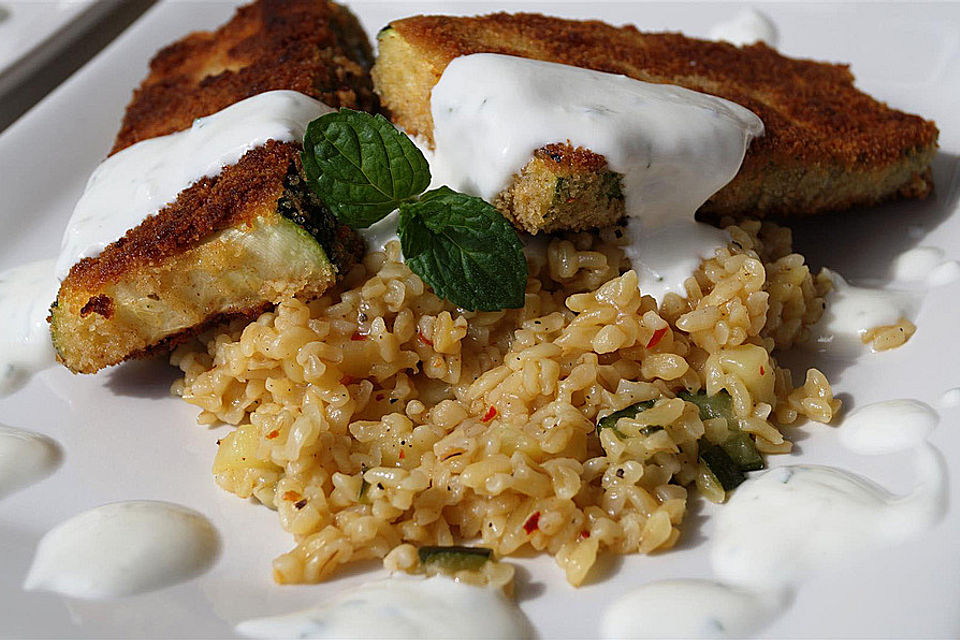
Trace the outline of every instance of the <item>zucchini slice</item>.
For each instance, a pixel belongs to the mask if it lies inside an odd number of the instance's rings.
[[[738,466],[740,471],[752,471],[763,469],[765,465],[750,435],[739,430],[732,411],[732,399],[726,391],[721,391],[712,396],[708,396],[705,392],[701,391],[695,394],[683,391],[678,393],[678,397],[699,407],[701,420],[725,418],[732,433],[720,446],[724,453]]]
[[[720,445],[723,450],[737,465],[741,471],[756,471],[764,468],[765,464],[757,449],[755,444],[749,434],[740,431],[736,431],[730,435],[730,437]]]
[[[735,488],[745,481],[746,477],[738,465],[721,446],[711,444],[700,448],[699,457],[716,479],[725,492]]]
[[[626,437],[616,427],[618,421],[622,418],[635,418],[642,412],[654,406],[656,400],[649,400],[636,403],[625,408],[610,414],[602,418],[598,421],[596,429],[598,436],[603,429],[612,429],[615,434],[620,437]],[[659,426],[651,425],[643,428],[641,432],[645,435],[648,435],[663,428]]]
[[[701,420],[705,420],[717,418],[724,418],[729,421],[733,421],[732,400],[729,394],[725,391],[721,391],[714,395],[709,396],[703,391],[696,393],[691,393],[684,391],[678,392],[678,397],[687,402],[694,404],[699,408]]]
[[[426,546],[418,548],[418,554],[422,568],[427,572],[437,572],[449,575],[465,570],[470,571],[479,571],[487,561],[492,560],[492,549],[481,547],[453,546]]]

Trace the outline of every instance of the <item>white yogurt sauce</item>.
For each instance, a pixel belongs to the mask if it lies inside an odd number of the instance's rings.
[[[382,219],[366,228],[357,230],[366,243],[368,252],[381,251],[391,240],[399,240],[398,231],[398,211],[394,211],[386,216]]]
[[[217,176],[224,166],[236,163],[246,152],[271,140],[283,142],[302,140],[307,123],[332,109],[319,101],[294,91],[285,90],[262,93],[234,104],[212,115],[195,120],[191,129],[141,141],[107,158],[92,174],[65,231],[56,270],[57,276],[62,280],[76,262],[85,257],[95,257],[108,245],[176,199],[180,192],[202,178]]]
[[[133,501],[108,504],[82,513],[62,523],[47,533],[40,541],[31,567],[24,583],[24,589],[54,592],[73,597],[87,599],[115,598],[159,589],[197,576],[210,568],[219,554],[220,542],[218,532],[205,517],[191,509],[170,503],[147,501]]]
[[[862,477],[836,468],[812,466],[792,466],[773,469],[740,486],[718,518],[711,564],[718,578],[730,585],[777,592],[791,588],[810,574],[827,568],[843,566],[859,554],[903,542],[928,528],[938,520],[944,509],[945,477],[940,461],[927,448],[919,451],[921,483],[910,496],[899,498]]]
[[[960,388],[951,388],[946,391],[940,396],[939,405],[944,408],[954,408],[960,406]]]
[[[827,306],[822,317],[811,329],[810,339],[805,343],[808,347],[837,355],[855,355],[866,349],[861,339],[862,334],[874,327],[894,324],[902,318],[915,319],[921,300],[921,295],[916,292],[859,287],[851,285],[837,273],[824,268],[834,286],[826,297]]]
[[[281,616],[248,620],[238,625],[235,630],[242,636],[254,638],[391,638],[416,639],[443,638],[512,639],[532,636],[527,623],[517,607],[498,590],[459,583],[445,577],[422,578],[396,576],[388,579],[367,583],[337,596],[329,602],[312,609]]]
[[[717,232],[700,230],[693,213],[737,174],[750,141],[763,133],[763,124],[754,113],[730,101],[671,85],[645,83],[626,77],[571,66],[496,54],[476,54],[456,58],[448,65],[432,93],[431,106],[434,124],[435,164],[446,183],[454,189],[491,200],[531,158],[533,151],[550,143],[567,141],[605,156],[610,169],[623,175],[624,196],[634,244],[629,254],[641,276],[641,290],[661,296],[666,291],[680,291],[701,257],[710,255],[724,240]]]
[[[615,600],[603,613],[600,629],[600,637],[611,639],[642,638],[737,638],[751,636],[767,624],[781,607],[774,595],[768,600],[754,593],[708,580],[668,580],[650,583]]]
[[[939,419],[930,407],[914,400],[898,400],[865,406],[847,415],[841,428],[842,444],[857,454],[872,455],[912,450],[918,479],[912,493],[897,497],[864,477],[836,468],[820,466],[785,466],[752,476],[734,492],[730,502],[718,513],[710,563],[719,581],[681,580],[648,584],[614,602],[604,614],[601,629],[604,638],[655,637],[738,637],[757,633],[790,602],[792,592],[803,578],[813,573],[842,566],[868,551],[902,543],[933,526],[945,514],[948,479],[945,464],[939,452],[925,440]],[[676,603],[682,603],[686,616],[679,615]]]
[[[769,17],[752,8],[743,10],[731,19],[719,23],[710,29],[709,37],[714,40],[722,40],[738,46],[763,42],[771,47],[777,47],[779,40],[779,34],[776,25]]]
[[[626,228],[626,234],[631,243],[622,247],[640,278],[640,288],[643,293],[651,295],[660,303],[669,291],[686,298],[684,283],[698,267],[702,260],[712,257],[717,249],[730,243],[732,239],[726,231],[693,220],[693,212],[688,220],[651,229],[630,220]]]
[[[862,455],[880,455],[909,450],[920,446],[928,437],[940,421],[938,413],[928,405],[920,401],[906,399],[871,404],[855,410],[846,416],[838,432],[840,443],[849,450]]]
[[[947,285],[960,279],[960,263],[954,260],[946,259],[943,250],[935,247],[921,246],[909,250],[899,255],[892,264],[892,276],[897,281],[905,283],[918,283],[930,288]]]
[[[672,85],[645,83],[623,76],[554,63],[496,54],[475,54],[456,58],[448,65],[431,95],[436,158],[456,181],[448,186],[490,200],[509,185],[511,177],[531,158],[533,151],[550,143],[566,141],[604,155],[611,169],[624,175],[624,188],[631,215],[640,216],[653,227],[692,213],[736,175],[749,142],[764,131],[759,117],[735,103]]]
[[[13,391],[32,373],[55,363],[55,353],[50,340],[49,329],[46,320],[50,305],[56,299],[59,283],[54,275],[54,260],[43,260],[19,266],[0,273],[0,396]]]
[[[58,444],[47,436],[0,425],[0,498],[39,481],[53,473],[60,464],[62,456]]]

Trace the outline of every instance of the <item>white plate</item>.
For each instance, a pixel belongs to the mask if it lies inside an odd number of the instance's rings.
[[[92,376],[73,376],[63,369],[46,370],[18,393],[0,401],[0,423],[49,434],[63,446],[64,464],[53,477],[0,501],[0,635],[111,637],[149,636],[230,637],[234,624],[246,618],[297,609],[377,574],[376,565],[362,566],[324,585],[282,588],[271,583],[270,560],[293,546],[271,512],[217,490],[209,473],[217,437],[225,431],[195,426],[195,409],[166,394],[176,372],[157,361],[129,364]],[[803,224],[797,243],[817,264],[829,264],[854,279],[885,274],[892,257],[916,244],[939,246],[952,258],[960,257],[960,217],[955,213],[960,187],[960,11],[956,5],[773,5],[760,7],[780,27],[782,50],[791,55],[850,62],[862,88],[894,106],[936,119],[941,129],[941,153],[935,163],[936,194],[926,201],[903,203]],[[212,27],[230,17],[228,3],[160,4],[0,137],[0,268],[55,254],[65,221],[87,177],[111,145],[125,105],[155,50],[194,29]],[[36,542],[46,530],[75,513],[113,500],[158,499],[180,503],[207,514],[223,535],[224,552],[217,566],[203,577],[172,588],[119,601],[85,602],[20,590]],[[944,522],[912,542],[814,577],[801,587],[791,608],[763,634],[775,637],[958,637],[960,626],[960,507],[952,506]],[[521,559],[520,605],[544,637],[595,637],[601,610],[618,592],[648,581],[674,577],[709,577],[708,548],[713,507],[693,500],[680,549],[666,554],[605,559],[588,586],[571,589],[549,557]],[[960,283],[931,293],[919,315],[919,333],[902,349],[849,362],[817,360],[849,407],[885,399],[912,397],[934,404],[944,389],[960,386],[960,343],[955,332],[960,311]],[[502,8],[531,10],[706,35],[712,25],[737,13],[739,6],[716,4],[498,4],[356,3],[352,5],[371,34],[391,19],[416,13],[479,13]],[[798,445],[792,457],[772,458],[772,464],[801,461],[838,465],[866,474],[894,490],[907,490],[913,475],[904,457],[861,458],[839,450],[835,428],[812,424],[791,432]],[[953,494],[960,490],[960,414],[948,410],[932,441],[949,457]],[[808,356],[790,358],[797,366],[810,365]]]
[[[68,44],[86,28],[118,4],[122,0],[0,0],[0,94],[8,90]]]

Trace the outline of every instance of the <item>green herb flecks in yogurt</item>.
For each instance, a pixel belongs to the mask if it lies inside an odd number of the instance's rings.
[[[383,638],[416,640],[437,638],[518,639],[532,636],[528,623],[518,608],[499,590],[460,583],[445,577],[427,578],[396,576],[388,579],[367,583],[337,596],[329,602],[315,608],[280,616],[248,620],[238,625],[235,630],[242,636],[253,638]]]
[[[96,257],[106,247],[175,200],[179,193],[202,178],[217,176],[224,167],[235,163],[248,151],[273,140],[281,142],[301,141],[310,121],[333,110],[321,102],[295,91],[281,90],[262,93],[243,100],[209,116],[195,120],[190,129],[141,141],[110,156],[91,175],[64,233],[60,255],[56,265],[56,276],[62,280],[76,262],[86,257]]]

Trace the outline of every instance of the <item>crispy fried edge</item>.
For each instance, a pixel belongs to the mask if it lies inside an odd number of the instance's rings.
[[[291,163],[299,167],[299,144],[270,141],[265,145],[247,152],[237,164],[227,167],[216,177],[203,179],[181,193],[176,201],[128,232],[124,237],[105,248],[98,258],[87,258],[76,263],[62,284],[59,296],[80,296],[89,294],[90,298],[79,312],[81,316],[94,312],[109,318],[98,291],[133,270],[161,262],[166,258],[196,247],[205,238],[227,228],[252,223],[263,208],[275,208]],[[216,325],[237,319],[252,319],[273,307],[275,302],[266,302],[249,309],[234,309],[216,314],[193,326],[131,353],[116,363],[82,364],[76,371],[91,374],[100,369],[129,359],[146,357],[171,348],[197,334]],[[337,231],[336,247],[323,247],[334,269],[342,274],[362,257],[363,245],[354,232],[340,224]],[[58,360],[70,368],[58,352]]]
[[[346,7],[323,0],[261,0],[239,8],[232,19],[213,32],[196,32],[160,50],[150,63],[150,73],[137,90],[128,106],[111,154],[142,140],[188,128],[195,118],[209,115],[250,96],[272,90],[295,90],[320,100],[333,107],[347,107],[375,111],[378,104],[368,72],[373,58],[371,46],[358,20]]]
[[[938,132],[935,123],[892,109],[856,89],[848,66],[787,58],[761,43],[744,47],[690,38],[676,33],[642,33],[632,26],[616,27],[597,21],[577,21],[532,14],[495,14],[481,17],[417,16],[392,22],[389,27],[415,48],[432,70],[435,84],[448,63],[457,56],[483,52],[523,56],[627,75],[645,81],[675,83],[735,101],[761,116],[768,133],[753,143],[744,165],[768,162],[772,159],[791,165],[829,161],[845,167],[885,165],[900,161],[906,154],[936,147]],[[429,138],[430,131],[414,131]]]
[[[162,261],[166,258],[197,246],[204,238],[223,229],[253,222],[254,214],[266,206],[272,206],[289,167],[299,151],[298,144],[269,141],[263,146],[249,151],[234,165],[226,167],[218,176],[202,179],[180,193],[175,201],[128,232],[123,237],[107,246],[97,258],[84,258],[72,267],[64,283],[72,288],[94,291],[115,280],[128,271]]]

